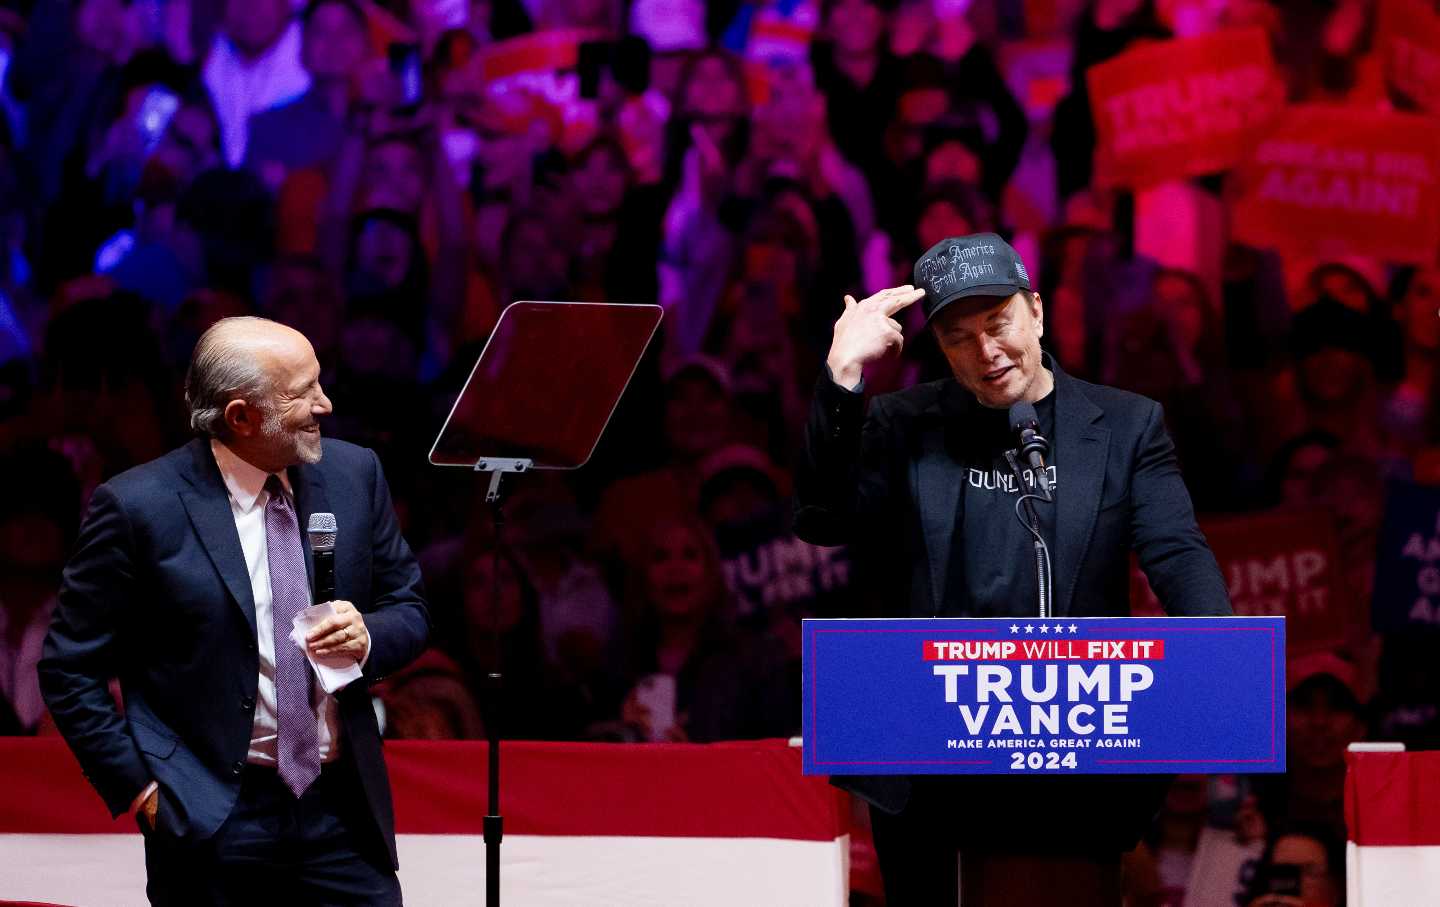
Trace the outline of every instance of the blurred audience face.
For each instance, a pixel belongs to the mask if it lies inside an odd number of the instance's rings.
[[[733,70],[722,58],[712,55],[700,59],[694,66],[682,98],[682,112],[704,130],[713,143],[723,148],[745,114],[746,109],[745,86],[737,81]]]
[[[216,124],[207,108],[200,104],[186,103],[181,105],[170,121],[151,158],[165,167],[182,185],[190,182],[202,172],[218,164],[220,157]]]
[[[670,525],[665,531],[654,533],[645,575],[647,597],[660,621],[695,619],[703,616],[710,604],[714,589],[705,540],[697,535],[696,530],[684,525]]]
[[[527,212],[515,216],[505,230],[501,264],[501,275],[511,298],[550,299],[565,298],[568,291],[569,251],[562,242],[554,225],[533,212]]]
[[[885,24],[885,14],[876,4],[867,0],[837,0],[830,5],[826,18],[826,33],[833,43],[837,54],[846,55],[868,55],[876,51],[881,42]]]
[[[375,283],[379,287],[387,290],[396,288],[403,283],[412,266],[412,237],[399,225],[383,218],[370,218],[365,221],[357,238],[356,251],[356,269]]]
[[[1281,506],[1288,508],[1303,508],[1316,504],[1312,494],[1313,480],[1334,455],[1333,446],[1318,442],[1303,445],[1293,451],[1281,477],[1280,498]]]
[[[1343,765],[1344,754],[1350,743],[1363,739],[1365,728],[1349,694],[1342,688],[1340,682],[1324,674],[1299,684],[1290,695],[1287,710],[1287,742],[1293,766],[1311,769],[1332,769]]]
[[[1189,276],[1167,271],[1157,276],[1152,287],[1153,304],[1174,329],[1173,339],[1191,352],[1198,350],[1206,332],[1207,320],[1206,302],[1201,287]]]
[[[373,208],[389,208],[415,215],[420,209],[426,187],[425,170],[421,152],[412,141],[393,139],[380,142],[370,149],[366,157],[364,183],[367,188],[364,207]]]
[[[591,220],[608,218],[617,213],[622,204],[629,185],[629,168],[622,151],[615,145],[600,143],[592,147],[578,162],[571,174],[573,192],[584,217]]]
[[[74,24],[77,39],[81,45],[91,50],[107,62],[118,64],[124,62],[129,56],[133,48],[133,23],[128,4],[120,0],[81,0],[76,9]]]
[[[1277,839],[1274,845],[1270,862],[1271,866],[1294,866],[1299,869],[1301,882],[1300,901],[1307,907],[1336,907],[1341,901],[1339,884],[1330,871],[1326,849],[1322,842],[1305,834],[1286,834]]]
[[[242,56],[253,57],[262,55],[279,39],[289,25],[292,10],[288,0],[227,0],[222,29]]]
[[[957,181],[972,184],[978,184],[982,176],[982,166],[979,158],[972,149],[959,140],[951,140],[939,144],[926,157],[926,181],[927,185],[948,181]]]
[[[692,461],[717,448],[729,440],[731,411],[731,402],[726,392],[707,376],[697,371],[689,371],[676,376],[667,387],[665,409],[665,435],[672,453],[684,461]]]
[[[1308,403],[1320,408],[1336,408],[1351,404],[1360,399],[1373,383],[1373,368],[1369,360],[1360,353],[1335,347],[1326,347],[1306,355],[1297,365],[1297,376],[1301,393]]]
[[[350,8],[341,2],[324,3],[314,10],[305,26],[302,49],[302,63],[312,78],[328,81],[349,79],[369,53],[364,23],[358,21]]]
[[[1402,303],[1406,341],[1414,348],[1432,353],[1440,349],[1440,269],[1430,268],[1419,271],[1412,279]]]
[[[813,165],[827,135],[824,100],[809,81],[808,70],[792,67],[778,71],[772,76],[768,99],[752,111],[750,153],[760,160],[769,162],[769,173],[795,179],[808,177],[807,169]]]
[[[945,115],[949,108],[949,98],[943,87],[926,85],[909,89],[900,96],[895,117],[887,131],[885,145],[887,155],[896,165],[906,165],[923,157],[926,150],[925,132],[927,128]]]
[[[1017,293],[1005,300],[990,300],[985,304],[963,299],[953,302],[938,313],[931,322],[936,338],[956,378],[987,408],[1006,408],[1020,400],[1035,400],[1042,368],[1040,342],[1043,331],[1043,317],[1040,298],[1036,295],[1032,301]]]

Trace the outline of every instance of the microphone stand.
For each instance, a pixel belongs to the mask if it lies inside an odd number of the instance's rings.
[[[1052,575],[1050,553],[1039,527],[1039,523],[1032,501],[1037,500],[1053,502],[1053,498],[1047,497],[1024,491],[1025,484],[1015,450],[1006,450],[1004,454],[1021,494],[1016,503],[1016,517],[1031,534],[1036,566],[1038,594],[1038,612],[1041,619],[1052,617],[1053,605]],[[1024,516],[1020,516],[1023,508]]]

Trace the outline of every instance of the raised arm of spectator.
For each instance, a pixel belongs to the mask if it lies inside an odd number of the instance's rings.
[[[718,213],[718,197],[713,185],[719,177],[715,171],[724,163],[712,159],[720,153],[712,147],[704,151],[693,145],[685,156],[681,183],[664,216],[662,242],[657,268],[661,304],[666,309],[667,325],[665,340],[667,358],[678,359],[698,351],[703,343],[728,277],[734,254],[735,238],[721,222]],[[696,129],[691,134],[703,137],[703,131]]]
[[[988,144],[984,157],[983,176],[984,188],[991,197],[998,200],[1018,165],[1027,138],[1029,126],[1025,112],[1014,96],[989,51],[978,45],[962,59],[955,83],[968,86],[972,96],[987,103],[997,120],[998,130],[995,140]]]

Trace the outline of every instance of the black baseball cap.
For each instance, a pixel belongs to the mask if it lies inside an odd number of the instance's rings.
[[[925,291],[922,307],[927,323],[943,308],[956,299],[975,296],[1008,297],[1021,290],[1032,290],[1028,272],[1020,257],[1009,243],[995,233],[980,233],[965,236],[948,238],[934,245],[918,259],[914,267],[914,286]]]

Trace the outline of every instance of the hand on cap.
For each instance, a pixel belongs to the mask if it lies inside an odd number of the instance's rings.
[[[836,323],[827,362],[834,380],[843,387],[854,389],[861,382],[864,365],[879,359],[893,350],[898,352],[903,346],[903,329],[894,316],[908,306],[924,297],[926,291],[908,285],[883,290],[858,302],[850,294],[844,297],[845,310]]]

